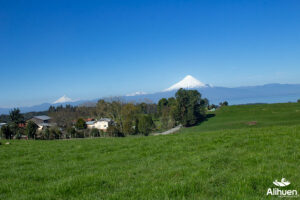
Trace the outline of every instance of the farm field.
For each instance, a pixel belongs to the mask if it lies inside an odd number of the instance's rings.
[[[208,114],[212,116],[215,115],[214,117],[210,117],[207,121],[202,122],[201,125],[189,128],[184,132],[199,132],[217,130],[232,129],[236,129],[252,127],[263,127],[278,126],[280,125],[285,126],[296,125],[300,125],[300,103],[279,103],[275,104],[268,104],[246,105],[236,105],[232,106],[224,107],[213,112],[208,112]]]
[[[160,136],[113,138],[83,139],[48,141],[36,141],[12,140],[10,145],[2,145],[7,141],[1,141],[0,152],[0,199],[268,199],[266,195],[267,189],[273,186],[272,182],[276,179],[287,178],[292,184],[286,188],[300,190],[300,104],[294,103],[274,104],[233,106],[225,107],[215,112],[215,116],[197,126],[189,128],[184,128],[176,134]]]

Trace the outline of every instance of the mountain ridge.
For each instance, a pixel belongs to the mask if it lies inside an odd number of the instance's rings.
[[[232,105],[236,104],[271,103],[289,102],[291,101],[296,102],[300,97],[300,84],[287,84],[271,83],[269,84],[260,85],[254,86],[244,86],[231,88],[218,86],[210,87],[188,88],[197,90],[201,93],[203,98],[207,98],[212,104],[218,104],[219,102],[228,101]],[[121,99],[128,102],[152,102],[157,103],[159,99],[164,98],[174,97],[177,89],[167,91],[162,91],[154,93],[147,94],[138,94],[131,96],[124,95],[118,97]],[[74,101],[53,104],[49,103],[45,103],[33,106],[23,107],[19,107],[22,113],[35,111],[35,112],[48,110],[49,106],[56,106],[65,105],[69,104],[75,106],[95,106],[96,102],[101,98],[98,99]],[[12,108],[0,108],[0,114],[8,114]],[[108,99],[106,98],[102,97],[102,99]]]

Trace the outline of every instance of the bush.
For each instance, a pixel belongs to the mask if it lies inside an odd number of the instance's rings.
[[[26,133],[28,137],[28,139],[30,138],[35,139],[37,128],[38,130],[38,126],[32,121],[29,121],[27,124],[26,129]]]
[[[297,102],[300,103],[300,99],[298,99]]]
[[[4,137],[6,139],[11,139],[12,135],[12,132],[9,126],[8,125],[4,125],[1,127],[1,131],[2,137]]]
[[[108,133],[103,131],[104,130],[100,130],[99,133],[100,133],[100,137],[106,137]]]
[[[226,101],[219,103],[220,106],[228,106],[230,104]]]
[[[138,127],[138,129],[140,133],[145,134],[143,135],[148,136],[152,129],[154,125],[153,121],[151,116],[143,115],[139,118]]]
[[[87,128],[86,122],[81,118],[79,118],[76,123],[75,126],[78,130],[82,130]]]
[[[124,136],[119,130],[116,126],[111,126],[113,125],[109,126],[107,130],[107,134],[112,137],[123,137]]]
[[[131,119],[125,119],[123,123],[123,133],[126,135],[132,135],[136,132],[135,131],[133,127],[133,123]]]
[[[98,129],[94,128],[92,130],[91,128],[90,135],[93,137],[99,137],[100,135],[100,133]]]
[[[76,137],[76,132],[75,128],[71,127],[68,127],[67,130],[67,134],[68,138],[72,138]]]
[[[77,131],[76,134],[76,138],[84,138],[85,132],[83,131]]]
[[[60,138],[62,134],[62,133],[58,127],[52,127],[52,129],[51,127],[49,131],[50,135],[49,133],[49,139],[60,139]]]
[[[41,133],[41,139],[47,140],[45,139],[50,139],[50,132],[49,128],[44,129]]]

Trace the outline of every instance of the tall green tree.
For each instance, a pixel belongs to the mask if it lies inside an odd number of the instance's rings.
[[[146,136],[148,136],[152,129],[154,125],[153,121],[151,116],[147,115],[143,115],[139,117],[138,124],[138,128],[139,132],[145,135]]]
[[[22,114],[21,113],[19,108],[15,108],[9,112],[9,117],[11,121],[12,122],[18,124],[24,122],[24,118]]]
[[[121,123],[119,123],[122,127],[121,129],[125,136],[126,135],[131,135],[135,133],[134,127],[133,126],[136,119],[136,116],[138,111],[137,107],[133,104],[131,103],[127,103],[122,106],[121,113]]]
[[[108,117],[109,107],[109,103],[102,99],[98,101],[96,107],[98,116],[101,117]]]
[[[19,108],[15,108],[9,112],[9,117],[10,121],[11,121],[9,125],[10,127],[10,129],[14,138],[14,136],[20,137],[21,130],[20,129],[19,125],[20,123],[24,123],[24,117],[21,113]]]
[[[25,131],[29,139],[30,138],[35,139],[37,128],[38,130],[38,126],[34,123],[35,122],[29,121],[26,126],[26,127]]]
[[[161,115],[163,111],[168,105],[168,100],[165,98],[163,98],[159,100],[158,105],[158,113]]]
[[[87,126],[85,120],[81,118],[79,118],[76,123],[75,126],[78,130],[82,130],[87,128]]]
[[[126,119],[126,117],[123,121],[122,126],[123,124],[123,130],[122,128],[124,135],[131,135],[135,133],[135,129],[133,127],[133,121],[130,119]]]
[[[168,105],[169,107],[176,106],[176,102],[177,103],[175,98],[174,97],[170,97],[169,99],[168,97]]]
[[[205,106],[201,101],[201,94],[196,90],[186,90],[181,88],[177,91],[175,95],[177,103],[177,111],[179,116],[178,116],[180,123],[184,126],[192,126],[196,124],[205,118]]]

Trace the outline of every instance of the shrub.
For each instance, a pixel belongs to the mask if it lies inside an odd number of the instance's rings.
[[[100,130],[99,133],[100,133],[100,137],[106,137],[108,133],[103,131],[104,130]]]
[[[132,120],[128,119],[125,119],[123,123],[123,133],[126,135],[131,135],[135,133],[135,131],[133,127],[133,123]]]
[[[49,139],[59,139],[61,137],[62,133],[58,127],[54,127],[50,128],[49,134],[50,132]]]
[[[38,129],[38,127],[33,121],[29,121],[27,124],[26,129],[26,133],[28,137],[29,138],[33,138],[31,139],[35,138],[37,129]]]
[[[72,138],[76,137],[76,132],[75,128],[71,127],[68,127],[67,130],[67,136],[68,138]]]
[[[87,128],[86,122],[81,118],[79,118],[76,123],[75,126],[78,130],[82,130]]]
[[[50,132],[49,128],[44,129],[41,133],[41,139],[50,139]]]
[[[11,139],[12,133],[12,132],[9,126],[7,125],[3,125],[1,128],[2,137],[4,137],[6,139]]]
[[[149,135],[149,134],[151,131],[154,125],[153,121],[151,116],[146,115],[142,115],[139,119],[138,128],[139,132],[145,135],[145,136]]]
[[[226,101],[219,103],[220,106],[228,106],[230,104]]]
[[[90,135],[93,137],[99,137],[100,135],[99,130],[95,128],[93,128],[92,130],[91,128]]]
[[[85,131],[77,131],[76,134],[76,138],[84,138],[85,133],[83,132]]]
[[[119,130],[116,126],[109,126],[107,130],[107,134],[112,137],[123,137],[124,136]]]

